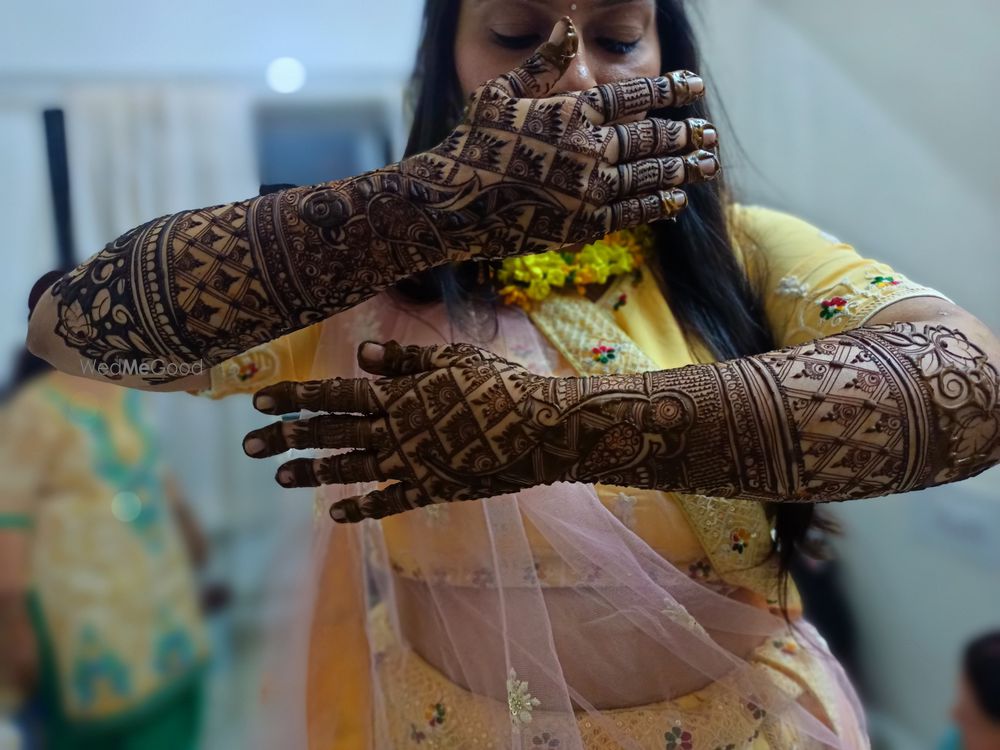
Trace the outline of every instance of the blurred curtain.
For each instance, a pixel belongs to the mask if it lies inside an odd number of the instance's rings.
[[[65,98],[66,122],[75,233],[81,258],[91,255],[121,233],[152,218],[181,210],[245,199],[258,193],[252,98],[243,91],[217,86],[171,84],[167,85],[88,85],[71,89]],[[212,684],[207,747],[241,747],[236,712],[253,703],[256,649],[271,614],[284,605],[274,594],[282,590],[282,571],[295,575],[289,561],[307,531],[312,515],[310,496],[292,499],[272,481],[277,463],[249,460],[240,449],[243,433],[262,423],[245,397],[216,402],[183,394],[150,394],[148,400],[165,456],[213,546],[207,574],[213,582],[225,582],[233,596],[226,615],[214,618],[216,637],[215,679]]]

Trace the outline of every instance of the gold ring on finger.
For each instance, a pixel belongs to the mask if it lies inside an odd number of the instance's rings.
[[[690,136],[690,144],[693,148],[700,149],[706,148],[705,141],[706,130],[711,129],[715,130],[707,120],[699,118],[692,118],[688,120]],[[711,147],[716,145],[714,142]]]
[[[686,183],[693,184],[703,182],[713,179],[721,170],[721,166],[715,154],[703,150],[699,150],[685,156],[684,160],[686,167]],[[710,161],[715,164],[715,169],[711,174],[707,174],[704,170],[703,162]]]
[[[660,193],[661,206],[664,214],[664,218],[671,220],[676,220],[677,215],[687,207],[687,196],[683,191],[677,190],[665,190]]]

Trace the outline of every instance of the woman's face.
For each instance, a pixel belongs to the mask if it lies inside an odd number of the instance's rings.
[[[661,54],[656,25],[656,9],[654,0],[461,0],[455,50],[457,72],[466,98],[479,85],[517,66],[548,38],[556,21],[565,14],[573,19],[579,39],[579,52],[552,93],[581,90],[601,84],[625,79],[660,75]]]

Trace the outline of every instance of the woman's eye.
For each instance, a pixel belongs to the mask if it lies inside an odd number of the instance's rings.
[[[514,35],[504,35],[491,30],[491,34],[495,42],[504,48],[520,50],[535,48],[541,43],[541,37],[536,34]],[[597,43],[606,50],[616,55],[626,55],[635,50],[641,40],[628,42],[610,38],[603,37],[597,39]]]
[[[634,50],[638,45],[640,40],[636,40],[631,42],[625,42],[608,38],[600,38],[597,42],[608,51],[618,55],[623,55],[628,54]]]
[[[525,49],[537,46],[540,42],[540,37],[535,34],[521,35],[513,36],[503,35],[491,30],[491,34],[495,42],[501,46],[510,49]]]

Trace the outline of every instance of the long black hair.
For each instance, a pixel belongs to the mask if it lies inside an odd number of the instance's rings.
[[[5,403],[9,400],[24,386],[31,380],[54,369],[49,363],[31,353],[26,346],[22,346],[16,357],[11,378],[0,390],[0,403]],[[47,289],[67,272],[64,268],[45,273],[35,282],[29,293],[28,306],[28,312],[29,318],[39,300]]]
[[[963,658],[963,671],[982,710],[994,723],[1000,723],[1000,630],[979,636],[965,647]]]
[[[676,222],[654,222],[655,259],[649,264],[665,297],[686,334],[702,341],[719,361],[774,350],[773,337],[765,321],[762,302],[737,261],[727,225],[726,208],[731,196],[722,177],[712,182],[685,187],[689,205]],[[413,119],[406,155],[424,152],[439,144],[459,122],[466,99],[457,74],[454,47],[461,0],[426,0],[421,41],[411,82],[409,103]],[[490,318],[479,313],[497,303],[482,264],[465,263],[440,267],[417,276],[398,287],[398,292],[413,301],[443,301],[458,324]],[[656,0],[662,72],[681,70],[701,71],[701,61],[694,30],[683,0]],[[812,504],[775,504],[768,509],[774,515],[782,582],[787,581],[787,571],[798,547],[803,544],[814,517]],[[708,102],[703,99],[689,106],[650,114],[675,119],[695,117],[713,121]]]

